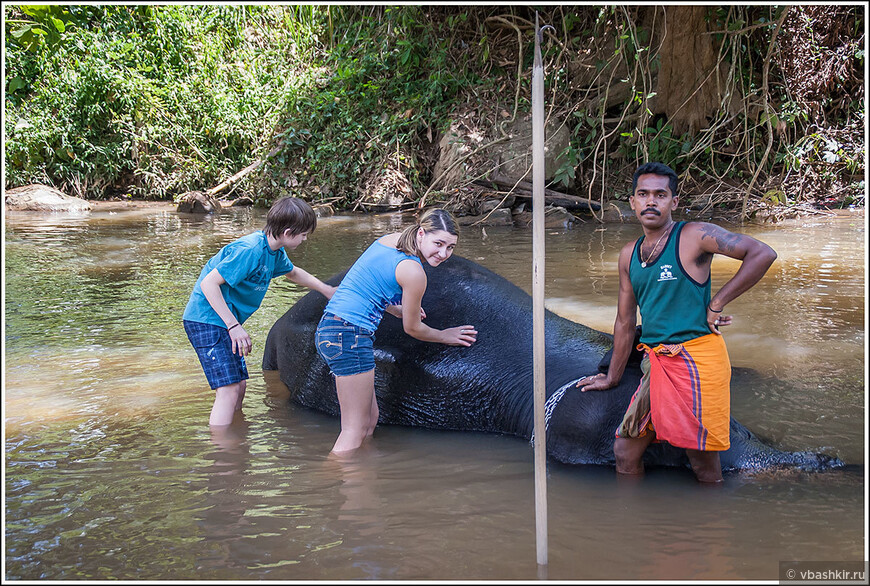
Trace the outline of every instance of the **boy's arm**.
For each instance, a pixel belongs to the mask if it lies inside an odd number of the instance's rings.
[[[233,353],[244,356],[250,353],[252,345],[250,336],[232,313],[221,293],[220,286],[226,282],[217,269],[213,269],[200,283],[201,290],[209,303],[227,327],[232,343]]]
[[[302,286],[318,292],[330,299],[334,293],[337,287],[329,285],[297,266],[294,266],[293,270],[284,275],[288,280]]]
[[[630,282],[629,271],[629,265],[634,246],[634,242],[624,247],[620,254],[618,266],[619,276],[619,289],[617,315],[614,326],[613,351],[609,368],[607,373],[601,373],[581,380],[576,386],[580,387],[581,391],[596,390],[605,390],[617,385],[620,381],[632,349],[632,345],[634,341],[637,317],[637,302]]]

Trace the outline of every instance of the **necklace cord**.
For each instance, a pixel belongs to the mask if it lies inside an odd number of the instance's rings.
[[[651,252],[645,261],[643,258],[642,253],[642,245],[639,252],[640,259],[642,262],[642,266],[645,267],[652,259],[658,247],[662,240],[665,236],[669,235],[674,225],[673,221],[667,231],[663,234],[659,238],[656,242]]]

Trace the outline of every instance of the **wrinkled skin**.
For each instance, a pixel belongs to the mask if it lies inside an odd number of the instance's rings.
[[[380,412],[379,423],[418,426],[439,429],[496,432],[530,439],[533,429],[532,309],[530,296],[505,279],[471,261],[455,256],[436,269],[426,266],[428,285],[423,301],[427,324],[438,329],[470,323],[478,330],[477,342],[468,348],[421,342],[404,333],[400,320],[386,313],[376,333],[375,348],[376,369],[375,386]],[[607,391],[582,392],[570,385],[555,405],[547,426],[547,454],[563,463],[614,465],[613,447],[614,433],[639,382],[639,355],[634,354],[619,385]],[[262,369],[278,371],[296,403],[337,417],[340,413],[333,378],[314,347],[314,333],[327,299],[317,293],[308,293],[274,324],[267,338]],[[565,385],[606,368],[613,337],[547,312],[546,317],[546,386],[548,399]],[[783,452],[765,444],[732,417],[731,422],[731,448],[721,454],[722,470],[757,470],[779,467],[796,467],[813,470],[844,466],[842,462],[826,455],[807,452]],[[660,442],[649,447],[643,460],[650,466],[689,466],[684,451]],[[326,282],[336,285],[343,275],[337,275]]]

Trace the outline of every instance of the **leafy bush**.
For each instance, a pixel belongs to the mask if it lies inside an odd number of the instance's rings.
[[[164,198],[183,191],[212,185],[254,159],[258,150],[271,133],[291,74],[294,54],[309,48],[273,35],[288,37],[283,11],[264,7],[180,6],[148,7],[114,6],[25,6],[7,9],[7,95],[4,107],[8,123],[5,127],[7,186],[39,181],[85,197],[97,198],[125,191],[129,195]],[[247,35],[258,35],[252,43]]]
[[[341,207],[353,205],[371,177],[385,171],[401,174],[421,194],[430,183],[432,143],[453,117],[462,116],[477,136],[506,134],[504,125],[529,112],[534,6],[402,6],[37,5],[6,7],[5,187],[39,181],[91,199],[121,194],[160,198],[212,187],[257,160],[268,162],[234,187],[264,204],[291,192],[308,197],[327,197]],[[640,161],[659,159],[699,184],[731,185],[746,212],[741,190],[759,199],[801,176],[796,190],[835,190],[840,201],[856,201],[857,183],[864,170],[863,13],[855,7],[721,6],[707,8],[704,38],[715,41],[725,100],[699,113],[703,123],[689,131],[655,107],[657,72],[661,72],[662,31],[648,25],[662,20],[663,6],[541,7],[541,20],[557,30],[543,47],[549,115],[568,124],[572,134],[553,182],[567,190],[612,197]],[[842,148],[823,150],[816,136],[836,141]]]
[[[277,139],[285,148],[262,179],[264,190],[277,190],[276,196],[297,183],[337,195],[340,204],[354,202],[364,175],[377,169],[384,159],[398,152],[422,150],[423,137],[434,134],[444,124],[455,97],[465,81],[447,62],[447,40],[439,35],[438,26],[426,21],[419,7],[387,8],[375,16],[355,7],[343,7],[333,13],[336,31],[347,31],[308,73],[308,77],[288,95]],[[417,161],[405,161],[407,176],[418,187],[422,186]]]

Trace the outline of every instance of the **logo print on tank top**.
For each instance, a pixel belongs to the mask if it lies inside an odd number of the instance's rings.
[[[661,272],[658,281],[659,282],[674,280],[678,280],[673,274],[671,270],[673,265],[666,264],[660,266]]]

